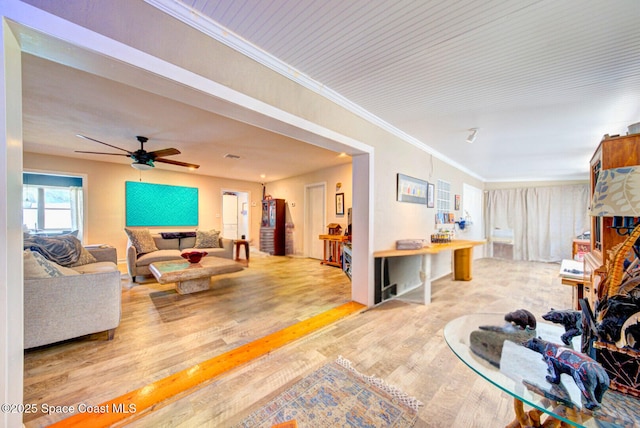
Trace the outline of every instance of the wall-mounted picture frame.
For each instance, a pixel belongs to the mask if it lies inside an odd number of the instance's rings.
[[[427,190],[428,182],[423,180],[397,173],[397,201],[421,204],[427,204]]]
[[[459,195],[455,195],[454,204],[454,208],[456,211],[460,210],[461,200],[461,196]]]
[[[344,215],[344,193],[338,193],[337,192],[335,201],[336,207],[336,215]]]
[[[427,207],[430,208],[434,208],[435,204],[435,184],[431,183],[428,183],[427,192]]]

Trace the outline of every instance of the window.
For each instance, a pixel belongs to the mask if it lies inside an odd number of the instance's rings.
[[[23,173],[23,226],[32,233],[50,235],[65,233],[77,232],[79,239],[82,239],[83,198],[82,191],[82,177],[77,177],[41,174]]]
[[[436,214],[438,218],[438,223],[449,223],[450,221],[449,217],[451,210],[451,202],[450,183],[442,180],[438,180],[436,194],[437,192],[436,203]]]

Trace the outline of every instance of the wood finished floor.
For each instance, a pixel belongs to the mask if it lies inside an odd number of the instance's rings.
[[[552,307],[567,308],[571,306],[571,288],[560,284],[558,265],[483,259],[474,262],[474,279],[469,282],[455,282],[446,278],[433,282],[433,303],[427,306],[400,301],[391,301],[361,314],[352,316],[222,375],[209,384],[129,424],[138,427],[229,427],[249,412],[254,404],[269,399],[273,392],[342,355],[363,373],[379,376],[425,403],[419,413],[421,427],[476,427],[503,426],[512,420],[512,399],[478,377],[451,353],[442,336],[442,329],[449,320],[473,312],[507,312],[520,308],[528,309],[538,316]],[[72,404],[79,402],[97,404],[140,387],[294,322],[304,319],[349,300],[349,285],[339,269],[319,266],[318,262],[302,259],[269,258],[252,260],[250,270],[226,276],[204,296],[176,296],[169,287],[152,282],[123,291],[123,320],[113,342],[103,342],[100,336],[25,352],[25,403]],[[26,415],[26,427],[44,426],[60,419],[60,415]],[[277,286],[277,278],[287,285]],[[247,275],[247,281],[234,277]]]
[[[214,277],[210,290],[188,295],[177,295],[172,284],[161,285],[152,279],[138,285],[123,280],[122,319],[113,341],[106,341],[106,333],[95,334],[81,339],[25,351],[24,403],[55,405],[99,404],[139,388],[272,333],[350,301],[350,282],[340,269],[320,265],[318,260],[283,257],[253,257],[248,268],[240,272]],[[24,416],[26,427],[45,426],[64,418],[64,414],[43,415],[39,413]]]

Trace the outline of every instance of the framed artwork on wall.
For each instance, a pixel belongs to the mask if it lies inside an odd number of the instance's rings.
[[[344,215],[344,193],[337,193],[336,196],[336,215]]]
[[[397,201],[423,204],[427,204],[427,190],[428,182],[426,181],[411,177],[401,174],[397,174]]]
[[[427,192],[427,207],[430,208],[434,208],[435,204],[434,202],[435,198],[435,184],[431,183],[428,183]]]
[[[454,209],[457,210],[455,211],[460,210],[461,196],[459,195],[455,195],[454,204]]]

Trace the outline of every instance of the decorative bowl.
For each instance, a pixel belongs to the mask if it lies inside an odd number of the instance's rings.
[[[191,263],[199,263],[202,258],[208,254],[207,252],[193,251],[189,252],[186,252],[181,254],[181,256]]]

